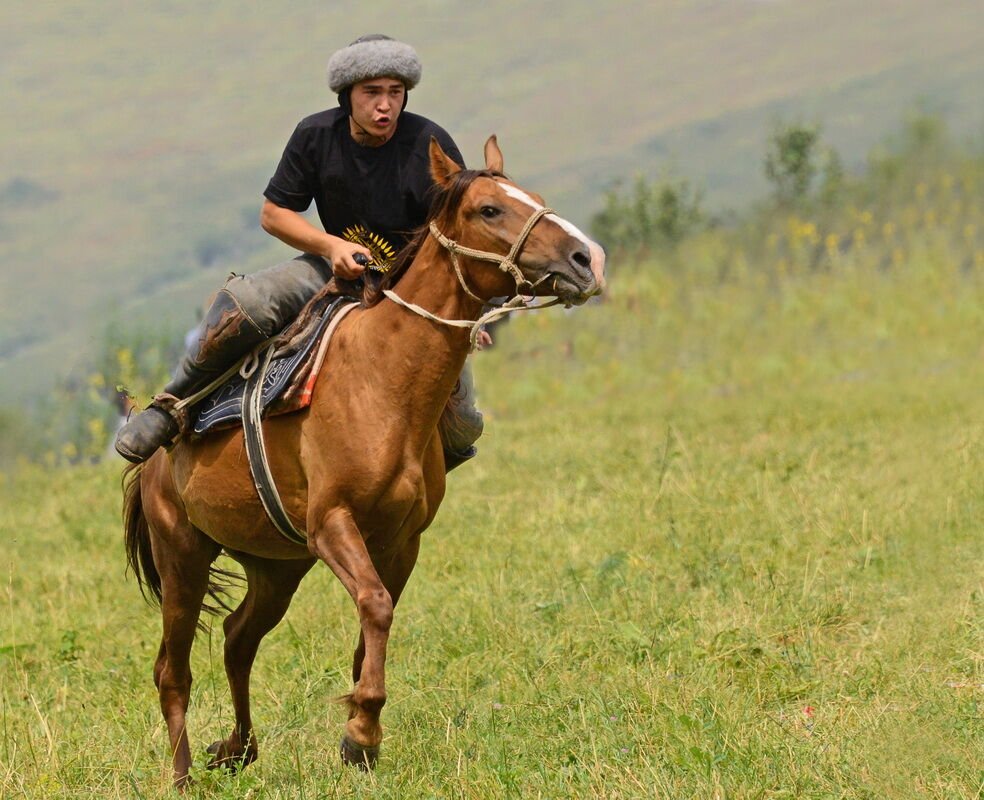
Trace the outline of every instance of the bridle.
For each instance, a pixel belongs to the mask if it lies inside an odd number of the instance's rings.
[[[537,209],[528,219],[507,255],[466,247],[444,235],[433,220],[429,225],[429,234],[448,251],[456,275],[460,285],[467,295],[484,305],[489,304],[473,292],[465,280],[459,261],[459,255],[498,264],[500,270],[511,275],[516,283],[516,294],[512,299],[482,315],[476,320],[451,320],[439,317],[417,305],[406,301],[390,289],[382,290],[386,297],[407,309],[427,319],[453,327],[470,328],[470,349],[475,350],[479,332],[483,326],[497,318],[516,311],[535,310],[555,305],[561,302],[558,297],[549,302],[532,305],[524,295],[532,300],[538,286],[549,277],[549,273],[533,283],[524,276],[518,266],[518,256],[537,223],[546,215],[554,212],[549,208],[543,207]]]
[[[448,251],[460,284],[468,295],[484,304],[483,300],[473,293],[466,284],[458,259],[458,254],[477,259],[497,263],[501,271],[510,273],[516,282],[517,293],[526,285],[531,291],[536,287],[522,275],[517,262],[519,253],[538,221],[544,216],[554,211],[549,208],[539,208],[529,217],[507,256],[465,247],[444,235],[433,220],[429,226],[430,234]]]

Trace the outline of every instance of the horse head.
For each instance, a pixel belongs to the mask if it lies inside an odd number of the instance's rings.
[[[432,177],[445,198],[453,198],[442,204],[431,223],[431,232],[451,253],[453,261],[459,254],[470,259],[464,289],[484,300],[493,297],[523,295],[555,296],[567,305],[580,305],[604,289],[605,256],[603,249],[571,223],[544,206],[542,197],[523,189],[504,175],[502,153],[493,134],[485,144],[486,169],[482,171],[464,170],[442,150],[436,139],[430,141],[430,164]],[[482,261],[499,264],[498,269]]]

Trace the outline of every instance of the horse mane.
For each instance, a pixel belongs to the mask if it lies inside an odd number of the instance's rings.
[[[500,173],[487,170],[473,170],[463,169],[453,175],[445,186],[437,188],[428,216],[424,224],[415,230],[407,243],[398,253],[389,269],[381,281],[367,282],[363,298],[363,306],[372,308],[384,298],[383,290],[393,288],[409,268],[430,234],[429,226],[432,221],[436,221],[442,229],[446,227],[448,219],[461,203],[462,197],[474,181],[481,177],[503,177]]]

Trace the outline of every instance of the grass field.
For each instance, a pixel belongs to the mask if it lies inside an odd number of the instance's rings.
[[[815,270],[789,259],[757,264],[720,260],[717,234],[696,237],[673,256],[638,265],[615,262],[606,303],[510,322],[497,349],[476,358],[477,379],[489,419],[479,459],[458,470],[397,614],[390,649],[383,757],[374,776],[344,770],[335,753],[345,712],[331,700],[345,691],[357,620],[348,597],[326,568],[315,569],[259,655],[253,694],[261,759],[240,776],[197,772],[193,798],[500,798],[974,798],[983,788],[984,520],[984,270],[953,257],[947,237],[929,228],[906,243],[905,257],[885,268],[880,249],[856,247]],[[0,794],[3,798],[167,797],[170,758],[151,677],[160,621],[124,574],[116,465],[52,472],[27,467],[0,486],[0,549],[4,591],[0,622]],[[218,628],[197,642],[191,719],[198,764],[205,744],[227,734],[231,718]]]

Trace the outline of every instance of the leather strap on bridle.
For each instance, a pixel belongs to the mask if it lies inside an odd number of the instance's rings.
[[[518,256],[537,222],[544,216],[554,212],[549,208],[539,208],[529,217],[507,256],[495,253],[465,247],[444,235],[433,220],[429,226],[430,233],[449,253],[460,284],[469,296],[483,303],[485,302],[471,291],[466,283],[458,261],[458,254],[468,257],[496,263],[502,271],[511,274],[516,283],[517,292],[521,292],[524,283],[532,289],[533,285],[522,275],[517,262]]]
[[[555,299],[546,303],[531,305],[523,296],[524,292],[534,297],[537,287],[548,275],[534,283],[525,278],[518,266],[518,256],[537,222],[544,216],[554,212],[549,208],[539,208],[529,217],[507,255],[465,247],[444,235],[433,221],[429,225],[430,234],[448,251],[459,283],[466,294],[483,305],[487,302],[475,294],[468,286],[458,260],[458,255],[496,263],[502,271],[511,274],[516,284],[516,296],[500,307],[494,308],[475,320],[452,320],[441,318],[417,305],[406,301],[390,289],[383,290],[383,294],[392,301],[429,320],[454,327],[470,328],[470,345],[472,350],[476,349],[478,333],[485,324],[515,311],[540,309],[558,304],[561,300]]]
[[[416,314],[432,321],[454,327],[470,328],[470,347],[472,351],[476,349],[478,334],[484,326],[498,318],[516,311],[530,311],[545,308],[559,304],[560,300],[556,298],[548,302],[532,305],[521,295],[517,295],[501,306],[495,307],[475,320],[452,320],[439,317],[418,305],[405,301],[394,292],[385,288],[382,293],[391,300]]]

